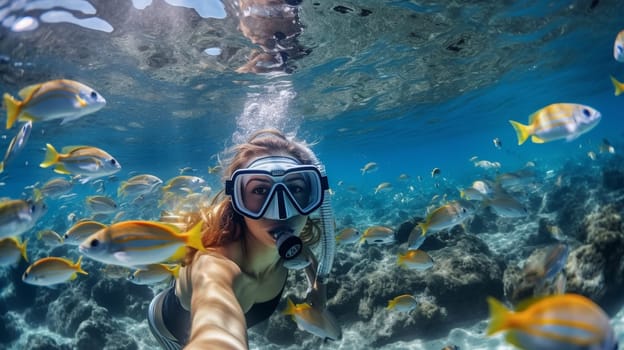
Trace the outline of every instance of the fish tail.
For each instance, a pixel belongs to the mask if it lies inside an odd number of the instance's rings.
[[[202,222],[200,221],[189,231],[185,234],[187,237],[187,246],[194,248],[200,251],[206,251],[204,246],[202,242]]]
[[[119,187],[118,188],[117,193],[117,197],[119,197],[120,198],[125,196],[125,187],[127,183],[126,181],[122,181]]]
[[[59,158],[59,155],[55,148],[50,144],[46,144],[46,153],[44,161],[40,164],[40,167],[45,168],[49,167],[57,163]]]
[[[3,105],[7,110],[7,114],[6,129],[10,129],[16,121],[21,111],[22,102],[17,100],[9,94],[5,93],[3,97]]]
[[[498,300],[492,297],[488,297],[487,300],[489,307],[491,320],[487,331],[487,335],[489,336],[503,330],[507,327],[507,321],[508,317],[511,312],[504,304]]]
[[[4,161],[0,161],[0,172],[1,174],[4,170],[4,163],[5,165]]]
[[[426,222],[419,222],[418,225],[421,228],[422,232],[421,236],[425,236],[428,228],[428,226]]]
[[[75,269],[76,267],[76,272],[79,273],[83,274],[88,275],[88,273],[82,269],[81,264],[83,258],[82,254],[78,259],[78,260],[74,265]]]
[[[388,303],[388,304],[386,308],[388,310],[395,309],[393,308],[397,305],[396,304],[395,300],[390,300]]]
[[[40,189],[36,188],[34,188],[33,191],[33,198],[35,202],[41,202],[43,199],[43,194]]]
[[[614,95],[617,96],[619,96],[623,91],[624,93],[624,85],[623,83],[618,81],[615,77],[612,76],[610,77],[615,89]]]
[[[518,145],[522,145],[528,138],[530,135],[530,129],[528,125],[524,125],[515,121],[511,120],[509,120],[515,131],[518,139]]]
[[[18,242],[18,247],[20,251],[22,256],[26,262],[29,262],[27,255],[27,249],[26,251],[28,240],[29,239],[25,239],[20,245]]]

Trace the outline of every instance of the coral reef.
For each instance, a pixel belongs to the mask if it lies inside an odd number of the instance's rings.
[[[415,337],[429,339],[445,335],[451,328],[479,320],[487,316],[487,306],[482,296],[489,295],[500,298],[503,294],[503,274],[504,266],[499,259],[490,252],[486,244],[476,236],[466,234],[459,229],[452,233],[440,233],[428,238],[423,246],[438,246],[436,250],[428,251],[435,261],[434,268],[422,272],[400,268],[396,264],[397,247],[388,248],[371,246],[360,249],[359,258],[341,251],[337,257],[335,277],[328,286],[328,294],[333,295],[328,304],[329,309],[342,324],[365,321],[374,333],[371,346],[379,346],[401,340]],[[273,315],[267,328],[258,330],[272,342],[279,344],[290,344],[311,336],[302,332],[295,332],[296,327],[294,323],[280,315]],[[407,314],[385,309],[389,300],[401,294],[412,294],[419,300],[418,307]],[[299,280],[294,282],[305,285],[305,281]],[[480,301],[467,303],[466,299]]]

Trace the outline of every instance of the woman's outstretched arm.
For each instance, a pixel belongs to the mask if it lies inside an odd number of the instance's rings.
[[[248,349],[247,332],[244,313],[237,299],[234,289],[234,282],[241,272],[239,267],[232,261],[215,252],[205,253],[196,258],[192,265],[191,278],[192,283],[191,314],[192,323],[189,344],[184,348],[190,350],[211,349]]]

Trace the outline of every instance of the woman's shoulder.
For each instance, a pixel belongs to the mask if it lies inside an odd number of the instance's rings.
[[[195,256],[191,265],[189,266],[194,270],[201,271],[205,269],[213,269],[219,267],[233,273],[240,273],[240,268],[235,259],[232,255],[230,247],[219,247],[215,248],[206,248],[206,252],[200,252]]]

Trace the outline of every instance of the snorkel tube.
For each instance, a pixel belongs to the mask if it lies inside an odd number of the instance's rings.
[[[315,282],[317,283],[326,284],[328,278],[332,268],[335,252],[335,235],[333,213],[331,203],[329,188],[325,190],[323,201],[320,207],[322,234],[320,239],[321,251],[319,262],[316,273]],[[311,157],[315,166],[318,168],[322,176],[326,176],[325,168],[312,151],[308,148],[307,150]]]

